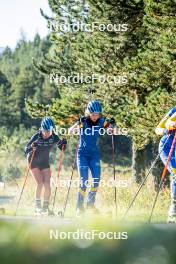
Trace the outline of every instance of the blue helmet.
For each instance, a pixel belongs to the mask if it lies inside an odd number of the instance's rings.
[[[99,101],[90,101],[88,104],[86,111],[86,112],[91,113],[101,113],[102,111],[102,107]]]
[[[41,123],[41,130],[48,131],[52,131],[54,129],[55,125],[53,121],[50,117],[47,117],[43,118],[43,119]]]

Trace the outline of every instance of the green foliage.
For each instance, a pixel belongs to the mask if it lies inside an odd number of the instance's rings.
[[[4,171],[5,172],[2,172],[3,177],[3,181],[10,181],[20,178],[23,174],[22,170],[20,168],[13,164],[8,164],[10,165],[6,167]]]
[[[13,111],[9,113],[9,104],[12,108],[12,102],[10,98],[10,97],[12,93],[11,89],[11,85],[6,76],[0,70],[0,117],[1,115],[0,124],[1,126],[5,126],[9,127],[9,125],[12,121],[15,116],[13,112]]]
[[[7,46],[0,58],[0,89],[1,105],[0,103],[1,125],[6,126],[12,130],[16,127],[23,123],[27,127],[31,127],[31,125],[36,125],[38,121],[33,121],[26,111],[25,106],[25,98],[30,98],[34,101],[38,101],[45,104],[50,103],[52,98],[55,98],[59,96],[57,88],[53,85],[51,85],[48,79],[37,72],[33,64],[33,58],[40,59],[48,50],[51,44],[50,43],[48,37],[42,40],[38,34],[35,37],[33,42],[22,39],[18,42],[16,47],[14,51],[10,50]]]
[[[79,72],[89,76],[93,73],[110,75],[111,76],[128,76],[128,83],[121,85],[106,82],[103,84],[96,82],[92,85],[84,83],[72,84],[58,84],[60,94],[60,98],[53,101],[48,111],[58,120],[64,120],[68,123],[66,117],[67,115],[72,116],[76,114],[74,95],[79,95],[79,101],[78,112],[82,110],[81,106],[85,107],[86,102],[92,98],[97,98],[103,102],[105,114],[115,116],[119,126],[127,127],[136,144],[136,149],[144,148],[151,140],[155,140],[154,129],[160,119],[176,102],[172,99],[175,95],[175,48],[176,40],[174,32],[176,24],[174,15],[176,8],[172,1],[159,2],[151,1],[96,1],[92,0],[86,1],[60,1],[50,0],[49,4],[55,15],[51,19],[42,13],[49,23],[61,23],[65,24],[84,23],[90,24],[94,22],[101,24],[117,24],[124,23],[128,24],[128,30],[123,32],[114,32],[94,30],[93,32],[88,32],[82,31],[74,32],[72,26],[69,31],[64,32],[54,27],[50,37],[53,44],[49,52],[37,66],[39,70],[45,74],[55,74],[67,76]]]
[[[20,177],[25,174],[24,173],[25,167],[26,166],[25,162],[24,149],[29,139],[33,134],[36,129],[37,128],[33,127],[30,130],[25,128],[23,124],[19,126],[21,127],[14,129],[13,134],[8,128],[4,127],[1,127],[0,130],[1,137],[0,142],[0,153],[1,157],[0,161],[1,175],[4,180],[13,180]]]

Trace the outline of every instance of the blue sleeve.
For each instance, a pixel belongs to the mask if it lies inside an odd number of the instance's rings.
[[[171,117],[176,111],[176,108],[175,107],[171,109],[167,114],[167,116]]]
[[[106,120],[106,118],[102,117],[100,119],[100,125],[103,129],[104,128],[104,124]]]
[[[25,155],[29,154],[32,150],[32,146],[31,146],[34,141],[37,141],[39,134],[40,133],[37,133],[33,135],[27,144],[25,148]]]

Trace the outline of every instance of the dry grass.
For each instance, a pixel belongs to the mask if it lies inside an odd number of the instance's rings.
[[[148,222],[149,216],[156,193],[153,186],[152,177],[149,178],[146,184],[142,189],[126,218],[128,222]],[[129,204],[139,187],[139,186],[131,181],[131,174],[128,168],[122,170],[122,168],[116,168],[118,172],[116,176],[117,180],[117,218],[120,222]],[[96,205],[99,209],[101,213],[101,217],[105,216],[107,218],[115,217],[114,192],[114,187],[100,186],[97,195]],[[35,184],[33,178],[29,175],[28,181],[25,187],[18,211],[18,215],[33,215],[34,209],[34,202]],[[153,217],[153,222],[165,222],[167,217],[167,213],[170,197],[168,188],[165,192],[161,192],[156,205]],[[18,182],[19,187],[13,182],[6,184],[5,188],[0,191],[1,195],[8,195],[16,197],[13,202],[4,206],[6,210],[6,214],[13,214],[16,206],[24,179],[22,177]],[[73,186],[72,185],[70,192],[66,213],[65,217],[74,217],[75,215],[76,200],[78,188]],[[58,187],[58,189],[55,207],[55,213],[63,209],[64,204],[68,188],[66,187]],[[102,165],[102,180],[107,183],[107,181],[113,180],[113,172],[112,168],[106,168]],[[69,180],[71,175],[71,169],[67,171],[63,169],[60,176],[60,180]],[[78,182],[78,175],[76,169],[73,176],[74,184]],[[52,175],[55,180],[57,177],[57,170],[52,166]],[[55,187],[52,183],[52,191],[51,204],[52,202]]]

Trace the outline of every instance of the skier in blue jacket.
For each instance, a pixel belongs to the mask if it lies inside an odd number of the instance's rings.
[[[35,180],[37,185],[36,190],[35,213],[38,214],[43,213],[48,214],[49,207],[49,203],[51,191],[50,182],[51,174],[49,160],[49,155],[52,148],[55,143],[58,147],[65,150],[67,143],[65,139],[61,140],[54,132],[54,128],[55,126],[53,121],[50,117],[45,117],[42,121],[40,130],[31,137],[25,148],[25,153],[27,157],[28,162],[30,165],[30,171]],[[41,202],[41,193],[44,186],[44,197],[43,208]],[[33,155],[33,161],[31,159]],[[35,150],[34,155],[32,154]]]
[[[158,125],[155,130],[156,134],[162,136],[161,141],[160,139],[159,149],[160,155],[162,162],[166,165],[169,154],[176,130],[176,107],[174,107],[165,115]],[[176,146],[175,144],[170,161],[167,168],[171,175],[171,203],[168,214],[168,221],[173,218],[176,217]]]
[[[97,140],[100,134],[100,129],[110,129],[112,133],[115,122],[114,117],[107,121],[106,118],[102,117],[102,108],[100,102],[95,100],[96,101],[90,101],[85,112],[85,116],[83,117],[75,124],[69,129],[69,134],[75,134],[75,131],[79,130],[79,143],[77,155],[77,165],[80,178],[80,186],[78,195],[77,200],[77,213],[76,213],[78,217],[82,215],[85,211],[84,204],[84,200],[86,195],[86,191],[88,178],[88,172],[90,169],[91,173],[93,182],[87,197],[87,209],[91,209],[93,212],[97,213],[98,211],[95,206],[95,200],[100,180],[101,169],[100,166],[100,154],[99,149],[97,144]]]

